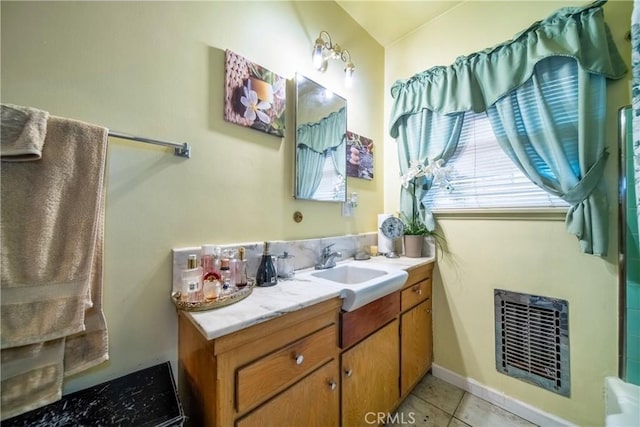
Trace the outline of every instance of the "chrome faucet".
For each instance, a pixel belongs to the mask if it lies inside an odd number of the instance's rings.
[[[315,269],[319,270],[322,269],[327,269],[335,267],[336,264],[335,259],[342,256],[341,252],[331,252],[330,248],[334,245],[331,244],[323,248],[321,256],[321,262],[315,265]]]

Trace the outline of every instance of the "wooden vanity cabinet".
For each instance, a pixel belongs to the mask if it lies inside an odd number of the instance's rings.
[[[179,379],[181,395],[193,425],[212,426],[301,426],[322,426],[339,425],[340,393],[338,331],[338,316],[342,300],[332,299],[242,330],[208,341],[183,312],[179,313]]]
[[[341,313],[341,346],[343,350],[341,357],[342,395],[341,425],[346,427],[370,425],[376,420],[376,414],[391,412],[399,399],[399,352],[398,315],[400,311],[400,293],[396,292],[374,301],[354,311]]]
[[[400,291],[381,298],[354,311],[341,313],[340,325],[342,396],[341,423],[342,427],[369,426],[377,423],[379,414],[390,414],[406,397],[432,366],[432,271],[435,264],[431,263],[411,269],[406,283]]]
[[[401,399],[405,398],[430,368],[432,363],[433,346],[432,323],[432,279],[433,263],[409,270],[409,277],[401,292],[400,337],[400,391]]]
[[[317,304],[212,340],[207,340],[185,313],[179,312],[179,387],[185,410],[194,426],[246,427],[261,426],[336,426],[349,427],[374,425],[379,414],[389,414],[399,405],[430,368],[432,361],[432,272],[434,264],[430,263],[409,270],[407,282],[401,290],[381,298],[352,312],[340,312],[342,300],[337,298]]]
[[[375,421],[378,413],[390,413],[398,402],[399,396],[398,381],[399,371],[398,348],[399,344],[398,327],[398,319],[394,320],[342,354],[342,408],[341,425],[347,427],[372,425]]]

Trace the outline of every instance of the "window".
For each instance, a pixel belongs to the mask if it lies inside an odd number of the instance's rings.
[[[426,204],[433,210],[500,208],[568,208],[568,203],[540,188],[528,179],[502,149],[497,141],[487,113],[466,112],[457,148],[451,159],[447,163],[449,174],[448,186],[435,186],[427,193]],[[536,83],[531,79],[513,91],[513,95],[499,101],[513,106],[513,123],[519,135],[530,141],[560,140],[560,145],[534,148],[534,143],[524,144],[528,156],[541,176],[551,181],[559,181],[551,169],[558,169],[564,158],[569,161],[574,176],[580,176],[578,145],[576,136],[579,119],[578,90],[578,64],[573,58],[553,57],[540,61],[535,67]],[[604,120],[604,105],[593,109],[590,120]],[[536,150],[548,151],[545,157],[554,164],[550,168]],[[552,127],[542,117],[547,113],[552,117]],[[541,107],[541,97],[545,105]]]
[[[333,150],[329,149],[325,151],[325,158],[323,166],[323,173],[321,181],[318,187],[311,198],[325,200],[345,201],[346,187],[344,177],[341,177],[336,171],[335,163],[333,157]]]
[[[466,112],[457,150],[448,162],[450,187],[434,185],[427,194],[426,202],[432,211],[458,209],[511,208],[536,208],[565,207],[569,206],[565,201],[546,192],[531,182],[516,166],[497,143],[488,118],[485,113]]]

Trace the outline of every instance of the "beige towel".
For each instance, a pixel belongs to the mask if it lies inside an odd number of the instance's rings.
[[[93,283],[91,295],[92,306],[85,311],[85,331],[67,337],[65,342],[64,371],[65,376],[70,376],[99,364],[108,359],[108,338],[107,327],[102,308],[102,279],[103,239],[103,229],[99,230],[94,259],[93,274]],[[99,223],[101,227],[104,223],[104,208],[100,212]],[[102,203],[104,207],[104,196]]]
[[[46,405],[60,399],[62,394],[64,343],[65,339],[61,338],[43,343],[35,344],[3,350],[1,352],[2,367],[1,374],[1,397],[0,401],[1,419],[3,420]]]
[[[49,115],[48,112],[28,107],[23,107],[10,104],[2,104],[0,107],[0,119],[2,123],[0,137],[0,156],[3,161],[27,161],[40,159],[45,139],[47,120]]]
[[[0,339],[2,351],[2,419],[46,404],[59,399],[64,371],[69,375],[98,364],[108,358],[108,344],[106,326],[102,309],[102,267],[104,212],[104,182],[107,129],[89,124],[50,116],[47,122],[46,137],[41,159],[35,162],[3,163],[0,169],[0,187],[2,199],[0,206],[1,279],[0,286]]]

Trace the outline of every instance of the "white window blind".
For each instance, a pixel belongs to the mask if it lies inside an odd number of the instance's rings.
[[[344,179],[340,179],[337,175],[331,149],[325,151],[325,158],[323,166],[323,175],[320,183],[313,195],[312,198],[316,198],[322,200],[330,200],[345,201],[346,187]]]
[[[434,185],[427,194],[426,203],[432,211],[475,209],[492,209],[568,207],[567,203],[543,190],[531,182],[515,165],[497,143],[488,118],[485,113],[466,112],[457,150],[446,165],[450,170],[448,187]]]

